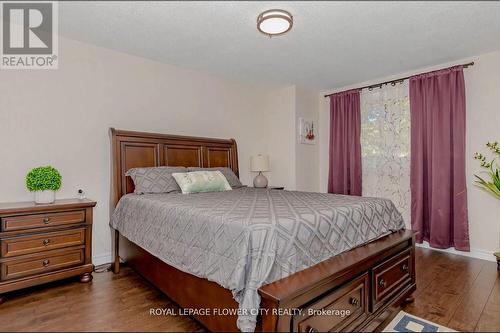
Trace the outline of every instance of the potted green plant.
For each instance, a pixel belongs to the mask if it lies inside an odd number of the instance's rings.
[[[482,154],[476,152],[474,158],[480,161],[480,166],[488,170],[484,173],[488,173],[489,179],[485,179],[477,175],[474,176],[478,179],[476,181],[476,185],[482,188],[491,194],[498,199],[500,199],[500,147],[498,142],[488,142],[486,145],[493,154],[494,155],[493,159],[489,163],[486,157]],[[494,253],[497,261],[497,269],[500,270],[500,252]]]
[[[42,204],[53,203],[55,200],[55,191],[59,190],[61,186],[61,182],[62,178],[58,170],[50,166],[43,166],[41,167],[37,167],[33,169],[27,174],[26,179],[26,185],[28,190],[35,193],[35,203]]]
[[[486,145],[493,154],[492,160],[488,162],[487,157],[480,153],[475,152],[474,158],[480,162],[481,167],[487,170],[485,172],[488,176],[486,179],[475,174],[476,180],[475,184],[482,188],[494,196],[498,199],[500,199],[500,147],[498,142],[488,142]]]

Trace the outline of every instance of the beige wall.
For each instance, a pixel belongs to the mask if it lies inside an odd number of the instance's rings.
[[[225,138],[235,138],[238,144],[241,178],[244,183],[251,183],[253,176],[249,171],[249,155],[266,152],[268,139],[267,126],[261,122],[266,117],[264,104],[267,94],[265,89],[227,81],[214,77],[94,46],[61,38],[59,70],[45,71],[0,71],[0,139],[2,143],[0,165],[0,201],[32,200],[32,195],[25,188],[24,179],[28,170],[35,166],[51,164],[60,170],[63,176],[63,186],[56,196],[60,198],[76,196],[77,188],[84,188],[88,197],[99,201],[95,211],[94,240],[94,256],[98,262],[106,262],[110,252],[110,236],[108,224],[110,181],[110,145],[108,135],[108,127],[134,130]]]
[[[318,172],[319,164],[319,140],[317,139],[315,145],[301,144],[299,141],[299,130],[300,124],[298,119],[302,117],[314,121],[316,136],[320,136],[318,125],[318,92],[296,87],[295,104],[296,104],[295,113],[295,126],[294,130],[295,144],[295,170],[296,186],[297,190],[316,192],[319,190],[319,176]]]
[[[267,127],[267,150],[270,160],[270,173],[266,173],[270,185],[277,186],[284,186],[288,189],[296,189],[295,170],[295,143],[294,139],[295,117],[295,86],[290,86],[269,91],[266,98],[266,116],[263,120]]]
[[[270,185],[285,186],[287,190],[318,191],[319,187],[318,166],[318,160],[319,144],[307,145],[299,143],[299,118],[302,117],[313,120],[317,126],[318,120],[318,93],[295,86],[290,86],[272,90],[268,94],[266,105],[267,110],[268,142],[267,150],[270,156],[271,172],[268,177]]]
[[[496,251],[500,248],[500,202],[494,198],[473,185],[474,173],[481,171],[473,157],[474,151],[485,151],[484,145],[488,141],[500,140],[500,105],[499,101],[500,91],[500,52],[495,52],[454,62],[456,64],[472,60],[476,62],[474,66],[464,70],[466,83],[467,115],[467,167],[468,201],[470,229],[471,250],[474,255],[491,259],[491,252]],[[320,187],[321,191],[326,191],[328,172],[328,145],[329,121],[329,106],[328,99],[323,97],[323,93],[320,97],[320,132],[325,134],[320,136],[320,165],[319,169]],[[395,78],[445,67],[452,64],[439,65],[393,76],[374,80],[333,90],[340,91],[388,80]]]

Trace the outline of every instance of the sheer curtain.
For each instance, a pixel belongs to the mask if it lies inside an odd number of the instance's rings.
[[[376,88],[371,91],[365,90],[361,95],[361,144],[362,158],[363,196],[381,197],[391,199],[403,215],[407,228],[410,228],[411,218],[410,169],[410,118],[409,87],[407,81],[393,85],[385,85],[380,88]]]

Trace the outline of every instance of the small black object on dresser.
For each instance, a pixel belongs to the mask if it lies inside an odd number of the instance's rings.
[[[80,276],[80,282],[91,282],[94,267],[92,263],[92,222],[93,208],[97,202],[85,199],[63,199],[51,204],[44,204],[40,205],[33,202],[0,203],[0,304],[3,300],[3,294],[7,292],[74,276]]]
[[[283,186],[268,186],[268,189],[277,190],[283,190],[286,188]]]

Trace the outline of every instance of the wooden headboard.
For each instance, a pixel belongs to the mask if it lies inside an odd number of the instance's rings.
[[[111,210],[123,195],[133,192],[134,188],[133,182],[130,177],[125,176],[126,171],[134,167],[171,166],[200,167],[230,167],[238,177],[239,176],[238,167],[237,145],[235,139],[220,139],[160,134],[118,130],[110,128],[111,143],[112,171]]]

